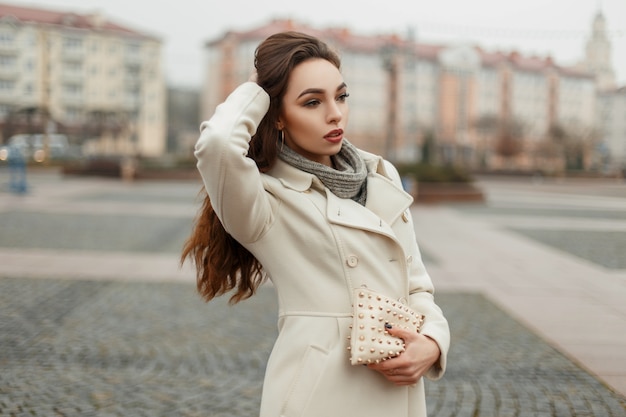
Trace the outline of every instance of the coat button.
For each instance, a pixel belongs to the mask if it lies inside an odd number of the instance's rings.
[[[408,255],[410,256],[407,256],[406,260],[407,264],[411,264],[413,260],[413,256],[412,255]]]
[[[402,220],[406,223],[408,223],[409,219],[408,211],[405,211],[402,215]]]
[[[355,255],[351,255],[347,258],[346,262],[348,266],[353,268],[357,266],[358,264],[358,257]]]
[[[407,299],[404,297],[402,297],[398,299],[398,301],[404,304],[407,304]]]

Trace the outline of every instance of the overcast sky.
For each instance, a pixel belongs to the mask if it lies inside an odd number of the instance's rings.
[[[438,0],[426,2],[418,0],[310,0],[306,1],[280,0],[251,1],[247,0],[180,0],[170,1],[146,0],[7,0],[12,4],[86,13],[100,11],[111,20],[159,36],[164,42],[164,62],[168,83],[177,86],[199,87],[201,83],[203,43],[220,37],[226,30],[247,30],[266,23],[275,18],[288,18],[318,27],[346,27],[361,34],[392,33],[405,34],[408,28],[413,28],[420,42],[435,43],[467,42],[480,45],[488,50],[518,50],[526,54],[551,55],[561,65],[573,64],[582,59],[593,18],[599,9],[603,11],[612,44],[612,60],[619,84],[626,85],[626,0],[525,0],[517,2],[498,0]]]

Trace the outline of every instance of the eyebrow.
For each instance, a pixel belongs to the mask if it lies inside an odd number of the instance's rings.
[[[303,91],[299,94],[298,98],[299,98],[307,94],[320,94],[324,93],[324,89],[315,88],[311,88]],[[338,91],[346,87],[347,87],[347,83],[343,82],[337,87],[336,91]]]

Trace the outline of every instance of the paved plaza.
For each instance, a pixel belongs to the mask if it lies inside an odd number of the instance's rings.
[[[264,286],[254,298],[230,307],[224,297],[205,304],[195,292],[193,270],[178,265],[179,249],[189,232],[199,203],[197,196],[200,185],[196,181],[128,182],[107,179],[62,177],[53,171],[29,173],[29,193],[16,196],[5,187],[6,173],[0,169],[0,416],[257,416],[264,369],[276,332],[276,301],[272,286]],[[488,179],[480,182],[488,197],[485,204],[414,206],[413,213],[424,260],[437,288],[436,296],[451,324],[452,337],[448,371],[442,380],[426,383],[429,417],[626,416],[626,199],[626,182],[568,182]]]

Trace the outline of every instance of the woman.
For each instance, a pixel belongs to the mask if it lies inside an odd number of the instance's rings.
[[[231,303],[252,296],[266,276],[274,283],[279,299],[279,335],[267,364],[260,415],[264,417],[426,416],[422,375],[438,379],[444,372],[449,340],[448,324],[433,298],[433,286],[419,255],[409,210],[413,198],[403,191],[397,171],[383,159],[355,148],[343,137],[348,119],[348,90],[340,71],[339,57],[317,38],[294,32],[272,35],[257,47],[255,63],[256,73],[219,105],[210,121],[203,122],[195,152],[207,195],[193,233],[183,249],[183,260],[189,257],[196,263],[199,292],[208,300],[235,289]],[[365,286],[407,303],[426,317],[420,334],[392,327],[388,332],[404,341],[407,349],[395,358],[365,366],[350,365],[348,343],[353,289]]]

